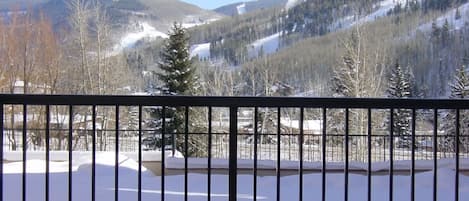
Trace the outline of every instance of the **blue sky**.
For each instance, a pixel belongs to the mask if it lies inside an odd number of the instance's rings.
[[[190,3],[198,6],[202,8],[208,9],[212,9],[217,8],[221,6],[233,3],[242,2],[248,0],[180,0],[182,1]]]

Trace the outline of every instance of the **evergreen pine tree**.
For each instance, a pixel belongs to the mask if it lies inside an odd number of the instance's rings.
[[[448,42],[449,44],[450,32],[450,26],[448,20],[446,19],[444,24],[443,25],[441,29],[441,43],[443,46],[447,46]]]
[[[468,66],[469,64],[469,54],[466,50],[464,53],[464,55],[462,61],[464,66]]]
[[[181,24],[175,23],[169,35],[169,39],[165,43],[160,53],[160,61],[158,64],[161,71],[157,75],[163,85],[157,87],[157,95],[194,95],[197,88],[197,77],[195,74],[195,66],[193,66],[190,57],[189,48],[188,44],[189,38],[185,30]],[[157,147],[172,144],[172,146],[184,154],[184,137],[183,133],[185,132],[185,108],[165,108],[164,118],[163,117],[162,107],[149,109],[153,120],[149,122],[149,126],[154,128],[155,132],[153,138]],[[162,132],[162,118],[165,119],[165,132],[166,136],[164,140],[160,137],[155,137],[160,135]],[[197,152],[197,147],[192,146],[188,148],[188,155],[192,155]],[[193,137],[189,137],[191,141],[195,139]]]
[[[441,32],[441,28],[435,23],[437,22],[432,22],[432,27],[431,38],[434,43],[438,42],[440,40]]]
[[[409,71],[403,69],[397,61],[394,69],[393,69],[389,79],[389,86],[387,91],[388,97],[393,98],[407,98],[411,97],[411,90],[412,88],[410,79],[411,77]],[[394,110],[393,116],[394,120],[393,125],[393,133],[398,139],[396,146],[399,147],[403,147],[407,148],[411,147],[411,135],[410,130],[411,112],[407,109],[403,109],[402,108]]]
[[[454,80],[455,78],[454,82],[451,86],[451,92],[450,99],[465,99],[469,98],[469,78],[467,74],[466,68],[463,64],[457,71]],[[444,141],[439,143],[439,149],[443,151],[455,151],[455,147],[456,123],[456,111],[451,111],[445,116],[443,128],[445,132],[446,136]],[[460,126],[460,132],[459,130],[460,140],[460,148],[464,151],[469,150],[469,145],[466,143],[461,143],[469,140],[467,137],[469,134],[469,128],[466,126]],[[466,111],[460,111],[460,125],[469,125],[469,113]]]
[[[169,35],[169,39],[164,46],[160,54],[161,60],[158,67],[163,71],[157,75],[164,84],[163,92],[169,95],[193,95],[195,92],[197,80],[195,73],[195,69],[192,65],[190,57],[188,42],[189,38],[181,24],[174,23],[172,31]]]

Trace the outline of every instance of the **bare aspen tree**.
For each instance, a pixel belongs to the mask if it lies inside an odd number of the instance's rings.
[[[68,8],[71,12],[69,20],[71,26],[75,34],[74,39],[74,45],[79,49],[77,50],[80,61],[78,65],[81,71],[80,75],[78,79],[82,81],[80,88],[81,93],[86,94],[90,94],[94,93],[93,88],[94,84],[91,76],[91,72],[89,64],[88,52],[90,48],[89,30],[88,23],[90,19],[90,15],[91,13],[90,8],[89,1],[81,0],[73,0],[68,3]]]
[[[371,53],[370,49],[365,36],[361,31],[360,27],[358,25],[348,40],[343,42],[343,47],[345,50],[345,54],[343,57],[343,65],[342,65],[334,70],[332,84],[333,95],[336,97],[348,97],[357,98],[378,97],[383,91],[382,86],[384,74],[384,69],[381,64],[385,61],[380,53]],[[350,117],[351,125],[349,129],[352,134],[357,134],[361,135],[366,133],[367,129],[367,112],[364,110],[350,110]],[[361,139],[350,139],[356,142],[359,151],[356,160],[362,160],[365,155],[365,140],[360,138]],[[345,129],[343,125],[339,126],[338,119],[343,118],[344,114],[340,113],[332,116],[333,128],[339,133],[344,133]]]

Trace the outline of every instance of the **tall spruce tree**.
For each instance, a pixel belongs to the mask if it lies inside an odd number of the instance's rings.
[[[412,89],[411,82],[411,77],[408,68],[405,71],[397,61],[390,75],[388,88],[387,93],[389,98],[400,98],[398,99],[408,98],[412,96],[411,89]],[[400,108],[395,110],[394,109],[393,118],[394,118],[393,125],[393,132],[394,136],[398,137],[398,142],[397,140],[396,146],[402,148],[411,148],[411,136],[410,129],[411,113],[409,109],[404,109]]]
[[[157,95],[193,95],[196,93],[197,85],[197,79],[195,67],[191,62],[188,43],[189,37],[181,24],[176,23],[175,22],[169,35],[169,39],[166,41],[160,54],[160,61],[158,64],[161,71],[156,75],[163,84],[157,87]],[[154,137],[155,141],[154,143],[158,146],[164,146],[170,144],[176,149],[183,153],[185,152],[184,142],[185,122],[185,108],[178,107],[176,108],[166,108],[164,111],[164,119],[163,116],[163,111],[161,107],[149,109],[153,120],[148,124],[154,128],[156,136],[161,136],[162,130],[162,120],[165,119],[165,127],[164,132],[166,136],[164,139],[160,137]],[[188,147],[188,155],[192,155],[197,151],[197,147],[193,146]],[[194,140],[194,137],[189,137],[189,140]]]
[[[455,151],[455,147],[456,145],[455,141],[456,129],[456,111],[450,111],[445,117],[443,126],[446,136],[444,141],[440,141],[438,148],[443,151]],[[450,99],[465,99],[469,98],[469,78],[467,74],[466,67],[463,64],[457,71],[454,79],[454,83],[451,86],[451,92]],[[469,141],[469,128],[465,125],[469,125],[469,113],[466,111],[460,111],[460,128],[459,132],[460,138],[460,145],[461,150],[465,151],[469,150],[469,144],[465,142]]]
[[[161,60],[158,67],[163,71],[157,75],[164,84],[163,89],[164,93],[171,95],[194,95],[197,81],[197,77],[195,74],[195,68],[192,64],[190,57],[188,42],[189,38],[185,30],[180,23],[174,23],[172,31],[169,35],[169,38],[165,44],[160,54]]]

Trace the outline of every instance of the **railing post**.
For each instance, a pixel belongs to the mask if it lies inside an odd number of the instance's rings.
[[[238,108],[236,107],[230,107],[230,123],[229,144],[229,201],[236,201],[237,199],[237,112]]]

